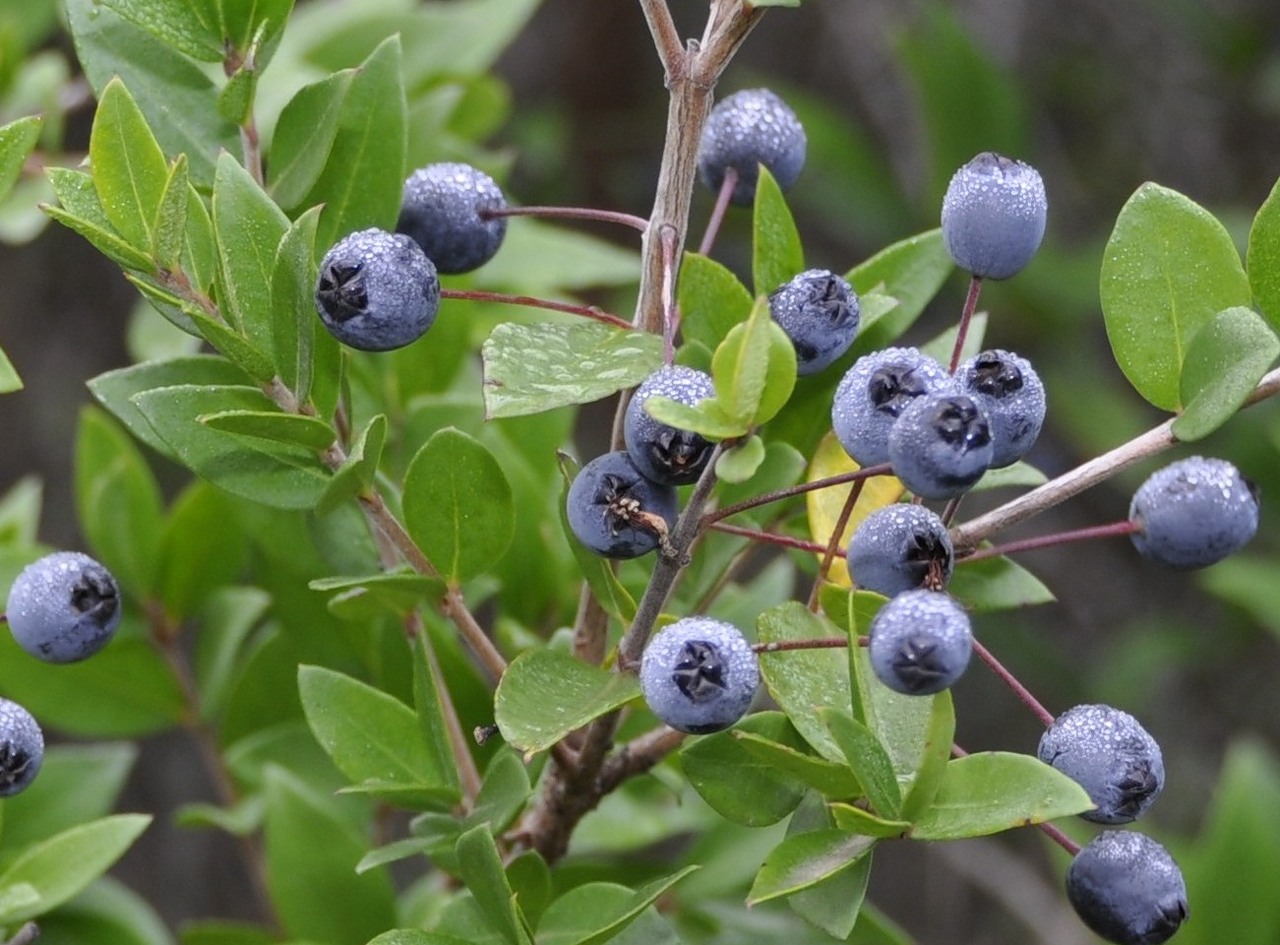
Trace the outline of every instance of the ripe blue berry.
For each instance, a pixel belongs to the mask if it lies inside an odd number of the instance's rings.
[[[974,485],[990,466],[993,454],[990,426],[985,415],[971,397],[961,394],[941,393],[918,398],[905,408],[890,432],[888,453],[894,473],[913,494],[928,499],[949,499],[962,494]]]
[[[1187,892],[1180,868],[1161,844],[1138,832],[1109,830],[1099,834],[1076,855],[1066,874],[1066,890],[1069,901],[1083,922],[1099,936],[1117,945],[1158,945],[1168,940],[1188,916]]]
[[[845,353],[854,342],[860,323],[860,303],[857,295],[845,279],[825,269],[811,269],[799,274],[772,293],[769,298],[771,314],[791,340],[796,350],[798,375],[811,375],[824,369]]]
[[[713,450],[713,444],[699,434],[683,430],[657,420],[645,410],[645,404],[652,396],[663,396],[688,406],[693,406],[715,394],[712,378],[704,372],[686,366],[666,366],[653,373],[641,383],[632,396],[624,420],[624,439],[627,451],[638,470],[649,479],[669,485],[683,485],[696,481],[706,467]]]
[[[1252,539],[1257,529],[1259,517],[1259,495],[1255,486],[1241,475],[1237,467],[1224,460],[1194,456],[1170,464],[1153,473],[1137,490],[1131,502],[1129,518],[1139,529],[1130,536],[1138,550],[1143,556],[1177,569],[1201,568],[1217,562],[1240,549]]]
[[[775,93],[766,89],[750,89],[737,92],[719,101],[711,111],[702,133],[697,161],[699,174],[704,184],[717,193],[721,189],[727,168],[733,167],[739,176],[730,200],[737,205],[750,205],[754,200],[760,165],[765,165],[784,191],[795,182],[805,162],[807,141],[803,128],[795,114]]]
[[[583,466],[574,479],[567,494],[567,519],[574,534],[589,550],[606,557],[620,559],[638,557],[658,548],[670,528],[674,527],[677,511],[677,497],[673,487],[653,482],[641,474],[625,451],[616,451],[602,455]]]
[[[942,203],[941,222],[945,246],[958,266],[977,277],[993,279],[1006,279],[1017,273],[1033,258],[1043,238],[1046,225],[1047,201],[1043,182],[1038,172],[1027,164],[990,152],[983,152],[959,169],[951,179]]]
[[[1084,812],[1079,816],[1098,823],[1113,824],[1132,822],[1147,809],[1163,788],[1165,774],[1162,753],[1157,743],[1132,715],[1106,705],[1088,704],[1074,707],[1058,717],[1042,736],[1037,751],[1039,759],[1072,778],[1084,788],[1096,806],[1095,810]]]
[[[105,567],[87,555],[77,552],[55,552],[37,560],[22,570],[11,585],[6,610],[6,617],[15,640],[23,650],[42,661],[54,663],[72,663],[91,656],[107,645],[115,633],[121,618],[122,604],[117,583]]]
[[[760,680],[756,655],[738,630],[730,624],[703,616],[694,616],[681,619],[663,629],[649,641],[642,658],[640,680],[645,700],[655,715],[672,728],[691,734],[705,734],[722,730],[736,723],[750,707]]]
[[[1046,412],[1044,386],[1029,361],[1012,352],[996,349],[981,352],[958,367],[956,377],[962,391],[973,397],[988,418],[991,428],[993,451],[992,468],[1003,468],[1022,458],[1034,444],[1041,430]]]
[[[36,721],[26,709],[17,703],[0,697],[0,797],[12,796],[24,790],[35,778],[43,762],[44,742],[42,731]]]
[[[366,351],[385,351],[402,347],[418,339],[434,323],[440,303],[440,288],[435,268],[413,239],[374,228],[352,233],[335,244],[321,260],[315,296],[318,314],[328,331],[343,344]]]
[[[863,467],[889,461],[888,443],[891,430],[900,414],[912,400],[925,394],[947,389],[952,382],[945,369],[936,361],[914,348],[888,348],[860,357],[843,376],[833,400],[832,417],[834,433],[846,452]]]
[[[497,252],[505,236],[507,221],[506,216],[485,216],[486,211],[504,209],[507,205],[502,191],[493,179],[481,171],[467,164],[446,162],[428,165],[415,171],[405,182],[401,207],[396,229],[415,240],[440,273],[455,274],[472,271],[490,260]]]
[[[868,652],[873,671],[883,683],[896,691],[910,695],[930,695],[948,688],[960,678],[968,664],[972,649],[972,632],[968,615],[948,594],[924,589],[901,592],[882,606],[870,624]]]
[[[847,565],[854,582],[858,587],[892,597],[906,591],[920,589],[941,590],[950,579],[954,563],[953,545],[948,530],[936,513],[920,505],[897,503],[871,512],[854,532],[847,549]]]

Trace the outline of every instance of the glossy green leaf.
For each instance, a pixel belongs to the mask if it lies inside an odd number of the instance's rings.
[[[210,428],[244,437],[263,440],[315,450],[324,450],[335,442],[335,433],[330,425],[314,417],[298,414],[286,414],[276,410],[226,410],[198,416],[197,421]]]
[[[568,522],[567,509],[567,492],[579,468],[575,461],[565,453],[559,452],[558,460],[564,483],[558,507],[562,529],[581,572],[597,601],[621,625],[629,626],[633,620],[636,612],[636,603],[629,591],[622,585],[610,561],[585,546],[576,538]]]
[[[0,202],[6,198],[19,178],[26,160],[34,148],[40,135],[44,119],[34,115],[17,119],[0,127]]]
[[[1080,784],[1032,756],[1003,752],[985,752],[954,759],[948,763],[932,803],[914,822],[911,834],[915,839],[944,840],[988,835],[1016,827],[1039,823],[1080,813],[1095,807]]]
[[[760,165],[753,210],[753,281],[755,296],[767,296],[804,269],[804,255],[798,231],[781,189],[768,168]]]
[[[730,483],[744,483],[751,479],[765,458],[765,445],[759,436],[753,435],[721,454],[716,464],[716,473],[719,480]]]
[[[1255,216],[1250,230],[1246,254],[1246,268],[1254,300],[1258,308],[1274,329],[1280,329],[1280,181],[1277,181]]]
[[[839,799],[857,797],[861,792],[861,786],[849,767],[815,755],[803,740],[788,738],[783,741],[777,741],[755,733],[746,722],[769,713],[761,712],[753,715],[730,732],[746,751],[779,773],[787,775],[829,798]]]
[[[752,752],[738,736],[739,732],[753,734],[782,750],[790,749],[798,755],[803,746],[801,739],[783,714],[775,712],[763,712],[747,716],[731,731],[724,731],[688,741],[680,752],[680,765],[691,785],[708,805],[728,820],[751,827],[766,826],[779,821],[796,809],[805,794],[806,784],[783,768],[774,766],[758,752]]]
[[[852,941],[851,935],[860,918],[868,887],[873,857],[871,850],[848,869],[838,872],[822,882],[791,895],[787,901],[793,912],[803,917],[806,921],[842,941]]]
[[[437,932],[431,932],[419,929],[396,929],[384,933],[369,941],[366,945],[473,945],[470,941]]]
[[[870,320],[864,311],[864,325],[853,345],[855,353],[860,354],[888,346],[913,324],[940,289],[954,268],[954,263],[945,248],[940,229],[934,229],[892,244],[848,272],[845,277],[863,300],[872,292],[896,300],[897,304],[880,318]]]
[[[1208,211],[1180,193],[1149,182],[1141,186],[1122,208],[1106,247],[1100,275],[1100,296],[1108,336],[1119,367],[1140,395],[1159,408],[1173,412],[1183,406],[1180,390],[1180,377],[1184,358],[1195,334],[1220,311],[1235,306],[1248,306],[1253,298],[1239,255],[1226,228]]]
[[[932,708],[934,698],[901,694],[884,685],[874,676],[866,647],[857,647],[848,653],[855,682],[855,714],[876,736],[888,754],[899,783],[909,791],[924,758],[934,722]]]
[[[850,704],[848,657],[842,649],[823,648],[760,654],[761,675],[768,691],[806,741],[823,757],[833,762],[845,764],[844,753],[820,718],[820,710],[825,707],[844,707]],[[757,625],[759,643],[767,643],[836,637],[840,635],[827,621],[809,611],[802,603],[791,601],[760,614]]]
[[[110,814],[138,756],[138,748],[126,742],[100,742],[92,745],[48,745],[37,781],[27,790],[6,799],[4,805],[4,828],[0,838],[5,852],[11,854],[72,827]]]
[[[253,387],[186,385],[147,390],[133,396],[132,402],[171,451],[186,467],[231,493],[277,508],[300,509],[313,507],[328,483],[329,474],[311,450],[273,444],[270,453],[245,445],[241,439],[203,425],[197,417],[231,410],[266,411],[274,406],[259,389]]]
[[[457,852],[461,877],[489,924],[508,945],[529,945],[529,937],[522,922],[492,834],[486,826],[482,825],[468,830],[458,839]]]
[[[315,185],[326,164],[338,132],[343,107],[356,70],[346,69],[301,88],[284,108],[277,122],[271,149],[272,160],[268,168],[268,190],[281,206],[290,209],[298,207]]]
[[[207,295],[212,293],[216,281],[219,263],[215,234],[208,207],[204,199],[192,184],[188,174],[188,207],[186,217],[186,230],[183,257],[183,267],[193,286]]]
[[[314,349],[317,344],[334,343],[326,331],[316,331],[319,322],[315,309],[316,269],[314,241],[321,208],[311,208],[290,225],[275,251],[271,277],[272,327],[272,347],[275,364],[281,380],[301,403],[306,403],[312,394]]]
[[[304,711],[314,736],[341,771],[357,785],[371,781],[375,795],[385,788],[396,788],[396,802],[426,808],[445,807],[456,800],[456,793],[449,788],[439,758],[423,737],[416,712],[387,693],[345,675],[319,666],[300,666],[297,681]]]
[[[1280,340],[1262,317],[1249,308],[1233,307],[1218,313],[1191,338],[1182,369],[1179,389],[1184,412],[1173,422],[1172,433],[1181,441],[1197,440],[1216,430],[1236,413],[1262,377],[1280,355]]]
[[[811,888],[852,867],[870,852],[876,842],[875,838],[849,833],[836,829],[821,829],[788,836],[769,854],[757,875],[747,898],[748,905],[753,906]]]
[[[85,173],[69,169],[51,168],[47,173],[61,206],[43,206],[44,212],[53,219],[82,236],[111,260],[126,269],[149,271],[154,267],[145,251],[134,247],[118,233],[107,218],[95,191],[92,179]]]
[[[329,247],[346,234],[371,227],[392,228],[398,214],[406,172],[406,143],[407,109],[400,36],[391,36],[378,45],[359,66],[340,105],[337,128],[323,171],[300,206],[325,205],[317,230],[317,246]]]
[[[388,429],[387,417],[383,414],[378,414],[371,418],[361,430],[342,464],[336,471],[317,504],[317,512],[325,515],[347,499],[367,491],[372,487],[380,463]]]
[[[495,719],[505,740],[525,753],[545,750],[573,731],[639,697],[639,682],[633,674],[612,672],[583,662],[566,653],[545,647],[528,649],[511,662],[499,683],[495,698]],[[546,698],[549,691],[558,694],[554,700]]]
[[[827,708],[821,712],[820,716],[844,754],[850,768],[862,786],[863,792],[875,812],[889,819],[897,818],[901,810],[902,796],[891,759],[877,737],[867,726],[840,710]]]
[[[681,332],[686,341],[696,341],[714,351],[733,327],[747,319],[753,307],[753,296],[732,271],[718,261],[696,253],[686,253],[681,266],[677,288],[677,300],[681,313]]]
[[[113,11],[162,42],[200,61],[220,63],[224,58],[223,37],[219,28],[217,7],[221,5],[213,0],[198,0],[188,3],[157,2],[145,0],[102,0],[102,6]]]
[[[0,923],[15,925],[52,909],[71,898],[100,876],[120,858],[152,821],[150,815],[124,814],[104,818],[70,828],[23,851],[0,875],[0,898],[4,897],[3,891],[22,885],[30,885],[37,893],[37,901],[10,905],[0,910]]]
[[[692,407],[660,395],[652,395],[645,400],[645,409],[656,419],[679,429],[695,432],[712,441],[743,436],[749,433],[752,426],[750,418],[730,415],[717,397],[707,398]]]
[[[169,170],[163,194],[158,205],[152,231],[151,255],[161,269],[172,271],[180,268],[182,255],[186,245],[188,228],[187,221],[191,205],[188,169],[188,161],[185,155],[178,155]]]
[[[122,81],[113,78],[102,92],[95,114],[90,137],[89,152],[94,183],[106,217],[128,243],[145,252],[151,251],[153,223],[165,192],[169,169],[165,157],[137,105]]]
[[[931,805],[947,769],[954,743],[956,722],[953,700],[949,689],[930,697],[930,710],[920,760],[902,805],[900,816],[907,820],[913,820]]]
[[[429,757],[428,767],[439,773],[441,784],[455,797],[460,796],[460,781],[457,766],[450,743],[445,715],[445,700],[448,694],[441,695],[444,682],[437,658],[432,650],[426,631],[416,634],[411,645],[414,657],[413,678],[413,701],[421,740]],[[472,808],[473,813],[486,800],[483,787]],[[519,765],[527,796],[528,777]]]
[[[891,820],[880,817],[864,808],[842,803],[832,803],[829,807],[837,827],[843,831],[882,839],[901,837],[911,828],[911,822],[904,820]]]
[[[81,411],[76,441],[76,504],[81,527],[94,553],[129,590],[142,595],[149,595],[153,587],[163,520],[163,504],[158,482],[132,440],[100,410],[86,408]]]
[[[955,570],[947,589],[950,594],[974,612],[988,612],[1049,603],[1056,599],[1048,587],[1029,571],[1005,555],[963,564]]]
[[[514,533],[515,511],[512,489],[500,465],[483,443],[458,430],[450,428],[436,432],[413,458],[406,473],[403,499],[405,524],[411,536],[441,574],[456,584],[483,573],[505,554]]]
[[[698,867],[691,866],[669,876],[654,880],[634,890],[614,883],[588,882],[569,890],[549,905],[538,927],[538,945],[601,945],[612,940],[639,918],[642,913]]]
[[[286,934],[298,940],[364,942],[396,924],[395,893],[385,869],[356,874],[355,867],[365,852],[367,840],[338,813],[341,800],[321,795],[298,776],[272,764],[265,771],[266,816],[264,821],[266,878],[273,903]]]
[[[218,96],[217,107],[219,114],[228,120],[238,125],[243,125],[251,118],[257,86],[258,74],[256,70],[248,67],[241,67],[232,74]]]
[[[498,324],[483,345],[485,413],[488,419],[536,413],[564,406],[592,402],[640,383],[662,364],[662,340],[654,334],[621,329],[593,321],[582,320],[567,324],[545,323],[528,325],[511,322]]]
[[[785,333],[770,315],[767,300],[762,298],[757,300],[747,321],[733,328],[713,354],[712,372],[716,393],[714,401],[729,419],[752,426],[768,422],[787,402],[795,385],[796,363],[794,347]]]
[[[417,608],[443,597],[446,587],[441,579],[405,570],[358,577],[332,577],[313,580],[308,585],[314,590],[331,595],[328,605],[331,611],[344,620],[365,621],[381,616],[392,615],[403,617]]]

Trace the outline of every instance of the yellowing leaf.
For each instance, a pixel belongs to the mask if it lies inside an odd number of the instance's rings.
[[[812,491],[805,495],[811,540],[825,545],[830,539],[854,484],[848,483]],[[905,491],[900,481],[894,476],[876,476],[863,481],[862,491],[840,538],[840,546],[844,547],[855,529],[873,511],[896,502]],[[847,454],[833,435],[829,432],[819,444],[806,475],[807,483],[855,471],[860,467]],[[834,559],[827,580],[847,588],[851,583],[844,559]]]

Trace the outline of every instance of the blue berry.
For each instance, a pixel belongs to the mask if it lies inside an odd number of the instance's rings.
[[[968,614],[946,593],[921,589],[900,593],[884,604],[873,619],[869,629],[869,658],[876,676],[893,690],[910,695],[929,695],[947,689],[959,679],[968,665],[972,649],[972,631]]]
[[[1083,818],[1103,824],[1127,823],[1136,819],[1148,808],[1163,788],[1165,774],[1162,753],[1157,743],[1132,715],[1106,705],[1088,704],[1074,707],[1058,717],[1042,736],[1037,751],[1038,758],[1082,785],[1097,808],[1080,814]]]
[[[43,762],[44,742],[42,731],[36,721],[26,709],[17,703],[0,697],[0,797],[12,796],[24,790],[35,778]]]
[[[1180,869],[1166,849],[1156,841],[1138,832],[1109,830],[1098,834],[1074,858],[1066,874],[1066,890],[1068,898],[1081,920],[1096,934],[1117,945],[1158,945],[1172,937],[1188,916],[1187,891]]]
[[[1131,536],[1134,544],[1143,556],[1177,569],[1193,569],[1211,565],[1239,550],[1253,538],[1259,522],[1259,494],[1255,486],[1241,475],[1237,467],[1224,460],[1195,456],[1172,463],[1155,472],[1137,490],[1131,502],[1129,518],[1139,528]]]
[[[631,459],[642,474],[656,482],[672,485],[683,485],[696,481],[706,467],[713,450],[713,444],[702,436],[658,421],[645,410],[645,404],[650,397],[663,396],[690,407],[715,395],[713,379],[704,372],[686,366],[666,366],[653,373],[640,384],[630,400],[624,419],[624,441]]]
[[[855,340],[860,322],[860,303],[857,295],[845,279],[825,269],[811,269],[799,274],[772,293],[769,298],[771,314],[791,340],[796,350],[798,374],[803,376],[816,373],[827,367],[848,350]]]
[[[914,589],[941,590],[950,579],[954,563],[953,545],[947,527],[936,513],[920,505],[897,503],[871,512],[854,532],[847,549],[847,565],[854,582],[858,587],[890,597]]]
[[[736,723],[749,709],[759,684],[760,676],[756,655],[735,626],[703,616],[690,616],[668,625],[649,641],[642,658],[640,680],[645,700],[655,715],[672,728],[691,734],[705,734],[722,730]]]
[[[496,254],[506,233],[507,221],[506,216],[486,216],[484,212],[503,209],[507,206],[504,195],[494,180],[483,172],[467,164],[446,162],[428,165],[415,171],[405,182],[401,208],[396,229],[416,241],[440,273],[455,274],[472,271],[488,261]]]
[[[624,450],[603,454],[583,466],[574,479],[567,494],[567,518],[574,535],[590,550],[605,557],[621,559],[638,557],[658,548],[675,522],[677,511],[677,498],[674,487],[653,482],[642,475]]]
[[[962,391],[974,398],[989,420],[993,446],[992,468],[1000,468],[1010,465],[1023,457],[1034,444],[1039,435],[1046,413],[1044,386],[1029,361],[1012,352],[996,349],[981,352],[958,367],[956,377]]]
[[[754,200],[760,165],[765,165],[784,191],[796,181],[805,162],[807,141],[803,128],[795,114],[775,93],[766,89],[748,89],[731,94],[717,103],[709,115],[701,136],[697,162],[700,178],[713,191],[720,192],[728,167],[733,167],[739,176],[730,200],[737,205],[750,205]]]
[[[53,663],[72,663],[91,656],[106,646],[116,632],[122,614],[122,604],[118,585],[106,568],[87,555],[77,552],[55,552],[37,560],[22,570],[11,585],[6,610],[6,617],[14,638],[21,648],[38,659]]]
[[[990,152],[983,152],[959,169],[951,179],[942,203],[941,224],[946,248],[958,266],[977,277],[993,279],[1006,279],[1017,273],[1033,258],[1041,243],[1046,228],[1047,200],[1043,182],[1038,172],[1027,164]]]
[[[385,351],[402,347],[418,339],[434,323],[440,303],[440,288],[435,268],[413,239],[374,228],[352,233],[335,244],[321,260],[315,296],[318,314],[328,331],[343,344],[366,351]]]
[[[889,461],[888,443],[891,430],[902,411],[912,400],[925,394],[948,389],[952,382],[946,370],[936,361],[914,348],[887,348],[859,358],[844,375],[833,398],[832,417],[834,433],[846,452],[863,467]]]
[[[973,398],[963,394],[941,393],[918,398],[905,408],[889,434],[889,460],[895,474],[914,495],[928,499],[948,499],[963,494],[976,483],[991,465],[993,450],[990,426],[985,415]]]

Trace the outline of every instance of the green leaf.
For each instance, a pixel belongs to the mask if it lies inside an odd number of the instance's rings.
[[[354,869],[364,854],[368,842],[339,813],[340,799],[322,796],[299,777],[273,764],[265,770],[266,815],[264,825],[267,880],[271,898],[287,936],[318,942],[364,942],[396,924],[395,892],[385,870],[373,870],[358,875]]]
[[[966,563],[955,570],[947,591],[973,612],[990,612],[1048,603],[1056,599],[1048,587],[1030,572],[1006,556],[999,556]]]
[[[235,504],[225,493],[206,482],[197,480],[189,485],[172,503],[161,543],[157,581],[159,599],[164,605],[166,614],[176,621],[196,614],[219,588],[235,583],[244,571],[249,551],[249,538],[236,515]]]
[[[277,202],[287,209],[296,209],[315,185],[327,162],[339,129],[343,106],[356,72],[352,69],[345,69],[300,89],[284,108],[277,122],[272,142],[270,164],[268,168],[268,190]]]
[[[731,270],[717,261],[699,254],[686,253],[681,266],[677,288],[677,300],[681,315],[681,332],[686,341],[700,342],[713,352],[733,327],[747,319],[754,305],[752,295]]]
[[[770,315],[767,299],[758,298],[746,322],[734,327],[716,350],[712,362],[712,376],[715,383],[716,396],[713,400],[727,418],[750,427],[768,422],[787,402],[795,385],[796,363],[794,347],[784,331]]]
[[[856,682],[855,713],[877,737],[889,756],[900,785],[913,783],[926,752],[932,730],[934,697],[924,697],[901,694],[880,683],[871,669],[869,656],[865,647],[856,647],[848,653]]]
[[[108,817],[70,828],[23,851],[0,875],[0,891],[26,884],[35,889],[39,898],[33,902],[4,904],[8,907],[0,910],[0,922],[10,926],[25,921],[52,909],[76,895],[117,861],[151,822],[150,815],[127,814]]]
[[[371,418],[362,429],[347,453],[346,459],[336,471],[317,504],[316,513],[323,515],[333,510],[345,500],[370,490],[376,477],[386,439],[388,427],[387,418],[383,413]]]
[[[724,482],[737,484],[746,482],[752,478],[765,458],[765,445],[759,436],[753,435],[721,454],[716,466],[717,477]]]
[[[458,841],[457,852],[461,877],[489,924],[508,945],[529,945],[529,937],[522,922],[493,837],[487,826],[479,825],[462,834]]]
[[[314,417],[298,414],[286,414],[276,410],[226,410],[198,416],[197,420],[209,428],[248,438],[258,439],[315,450],[323,450],[334,444],[336,435],[330,425]]]
[[[450,789],[439,759],[423,736],[416,712],[387,693],[345,675],[318,666],[300,666],[297,681],[304,711],[314,736],[341,771],[356,785],[374,781],[379,788],[397,787],[396,802],[426,809],[444,808],[457,800],[456,792]]]
[[[19,178],[26,160],[35,147],[40,135],[43,119],[39,116],[32,115],[17,119],[0,127],[0,202],[6,198]]]
[[[875,734],[864,724],[839,710],[827,708],[820,711],[820,716],[831,732],[833,738],[840,747],[874,811],[886,818],[893,819],[901,813],[902,795],[891,760]]]
[[[39,926],[42,937],[51,942],[61,941],[83,945],[174,945],[175,939],[157,913],[142,897],[108,875],[100,878],[74,898],[53,912],[40,917]],[[247,941],[237,945],[251,945]]]
[[[0,394],[16,392],[23,389],[23,382],[5,352],[0,349]]]
[[[340,105],[338,124],[325,166],[301,206],[325,205],[316,236],[317,244],[326,248],[348,233],[372,227],[392,228],[398,214],[406,172],[407,110],[399,35],[387,38],[360,64]]]
[[[653,334],[617,328],[597,322],[583,320],[567,324],[547,323],[528,325],[509,322],[498,324],[483,345],[485,414],[488,419],[537,413],[568,405],[589,403],[638,384],[662,364],[662,339]]]
[[[149,595],[153,588],[163,521],[163,504],[158,482],[131,439],[101,411],[88,407],[81,411],[76,443],[76,502],[81,527],[95,554],[129,590],[143,596]]]
[[[639,697],[639,683],[634,674],[612,672],[583,662],[566,653],[545,647],[528,649],[511,662],[499,683],[495,698],[495,719],[505,740],[523,752],[535,752],[547,749],[573,731]],[[550,692],[556,693],[556,699],[547,699]]]
[[[776,712],[763,712],[744,717],[732,731],[724,731],[686,742],[679,756],[681,767],[692,786],[709,806],[726,819],[748,826],[759,827],[778,822],[795,810],[805,795],[806,784],[784,769],[775,766],[759,752],[751,750],[738,736],[739,732],[754,734],[770,745],[800,754],[802,741],[784,715]]]
[[[445,717],[445,704],[441,694],[445,682],[438,676],[442,673],[426,631],[417,634],[411,644],[414,657],[413,674],[414,711],[417,721],[421,740],[429,757],[428,768],[439,773],[442,785],[456,797],[460,795],[460,781],[454,756],[450,744]],[[473,814],[485,799],[483,786],[473,806]],[[528,777],[519,765],[527,795]]]
[[[115,229],[108,220],[93,188],[93,180],[85,173],[69,169],[51,168],[46,172],[61,206],[44,206],[43,210],[48,216],[82,236],[101,252],[123,268],[141,271],[151,271],[154,266],[144,250],[131,246]]]
[[[126,241],[136,248],[147,252],[151,251],[153,222],[165,192],[169,169],[163,153],[140,110],[122,81],[117,78],[108,82],[102,93],[95,113],[90,137],[89,152],[94,183],[106,217]]]
[[[156,2],[152,0],[101,0],[102,6],[113,11],[164,43],[200,61],[222,63],[225,53],[216,7],[220,4],[206,0],[188,3]]]
[[[1140,395],[1162,410],[1175,411],[1183,405],[1180,390],[1181,366],[1194,336],[1218,312],[1234,306],[1248,306],[1253,298],[1239,255],[1226,228],[1205,209],[1176,191],[1151,183],[1143,184],[1122,208],[1106,247],[1100,275],[1100,296],[1108,336],[1119,367]]]
[[[450,428],[436,432],[413,458],[406,473],[403,500],[406,528],[430,561],[450,583],[457,584],[482,574],[505,554],[514,533],[515,513],[512,489],[499,463],[482,443],[456,429]]]
[[[824,648],[760,654],[761,675],[769,692],[807,742],[823,757],[833,762],[845,764],[845,755],[818,714],[823,707],[850,705],[848,657],[842,650]],[[839,635],[830,624],[798,602],[792,601],[778,606],[760,615],[757,626],[759,643],[826,638]]]
[[[191,196],[188,171],[188,158],[184,155],[179,155],[170,167],[161,199],[157,208],[152,230],[151,255],[161,269],[172,271],[180,268],[182,255],[186,245],[188,228],[187,222],[191,204]]]
[[[272,444],[270,453],[243,444],[242,440],[205,426],[197,419],[202,416],[232,410],[271,410],[274,406],[259,389],[251,387],[199,385],[189,384],[143,391],[133,396],[132,401],[173,455],[188,468],[227,491],[273,507],[291,509],[313,508],[327,484],[330,474],[311,450]]]
[[[861,785],[847,765],[833,762],[815,755],[801,739],[786,738],[783,742],[775,741],[754,733],[747,722],[770,713],[760,712],[749,717],[731,731],[732,736],[750,753],[776,771],[801,782],[829,798],[852,798],[861,794]]]
[[[860,807],[842,803],[833,803],[828,806],[837,827],[843,831],[882,839],[901,837],[911,828],[911,822],[904,820],[891,820],[880,817]]]
[[[954,263],[946,250],[940,229],[934,229],[892,244],[847,273],[845,277],[859,295],[863,303],[863,324],[854,346],[855,353],[860,354],[888,346],[913,324],[940,289],[954,268]],[[867,295],[874,293],[896,300],[897,304],[882,316],[873,320],[869,318]]]
[[[217,719],[222,712],[251,634],[261,623],[271,604],[271,595],[254,587],[228,587],[213,593],[201,614],[195,659],[196,680],[200,697],[200,718],[209,721]]]
[[[360,577],[334,577],[312,580],[309,585],[313,590],[333,594],[328,603],[330,611],[344,620],[365,621],[390,614],[403,617],[425,603],[438,600],[444,595],[446,588],[442,580],[412,571],[401,570]]]
[[[472,945],[471,941],[436,932],[430,932],[418,929],[399,929],[386,932],[369,941],[366,945]]]
[[[769,854],[757,875],[747,898],[747,905],[754,906],[811,888],[854,866],[871,851],[876,842],[875,838],[849,833],[836,829],[822,829],[790,835]]]
[[[922,753],[913,779],[902,805],[900,816],[907,820],[914,820],[932,803],[947,769],[954,743],[956,721],[952,697],[949,689],[930,697],[930,711]]]
[[[327,339],[334,344],[327,332],[316,332],[318,320],[315,309],[316,264],[315,259],[315,240],[320,208],[311,208],[299,217],[287,230],[275,252],[271,276],[272,328],[272,349],[275,354],[275,364],[281,380],[301,404],[310,398],[313,379],[314,347]]]
[[[1172,425],[1172,434],[1183,442],[1200,439],[1217,429],[1235,414],[1280,353],[1280,340],[1264,320],[1252,310],[1244,307],[1233,307],[1218,313],[1191,338],[1182,369],[1179,394],[1185,409]]]
[[[753,282],[756,296],[767,296],[805,269],[803,250],[796,225],[781,189],[767,167],[760,166],[753,211]]]
[[[730,416],[716,397],[708,398],[692,406],[684,404],[661,395],[652,395],[645,399],[644,409],[657,420],[683,430],[697,433],[711,440],[717,440],[743,436],[750,432],[751,426],[750,419]]]
[[[538,945],[599,945],[612,940],[640,917],[642,913],[698,866],[690,866],[674,874],[650,882],[634,890],[613,883],[588,882],[569,890],[549,905],[538,927]]]
[[[1274,328],[1280,328],[1280,181],[1277,182],[1255,215],[1250,231],[1246,253],[1246,266],[1253,297],[1260,311]]]
[[[258,72],[253,68],[243,67],[238,69],[231,75],[218,97],[217,106],[219,114],[235,124],[242,125],[251,117],[257,86]]]
[[[1080,813],[1094,807],[1084,789],[1075,781],[1032,756],[1003,752],[985,752],[954,759],[948,763],[932,803],[914,822],[910,836],[924,840],[945,840],[988,835],[1016,827],[1040,823]]]

